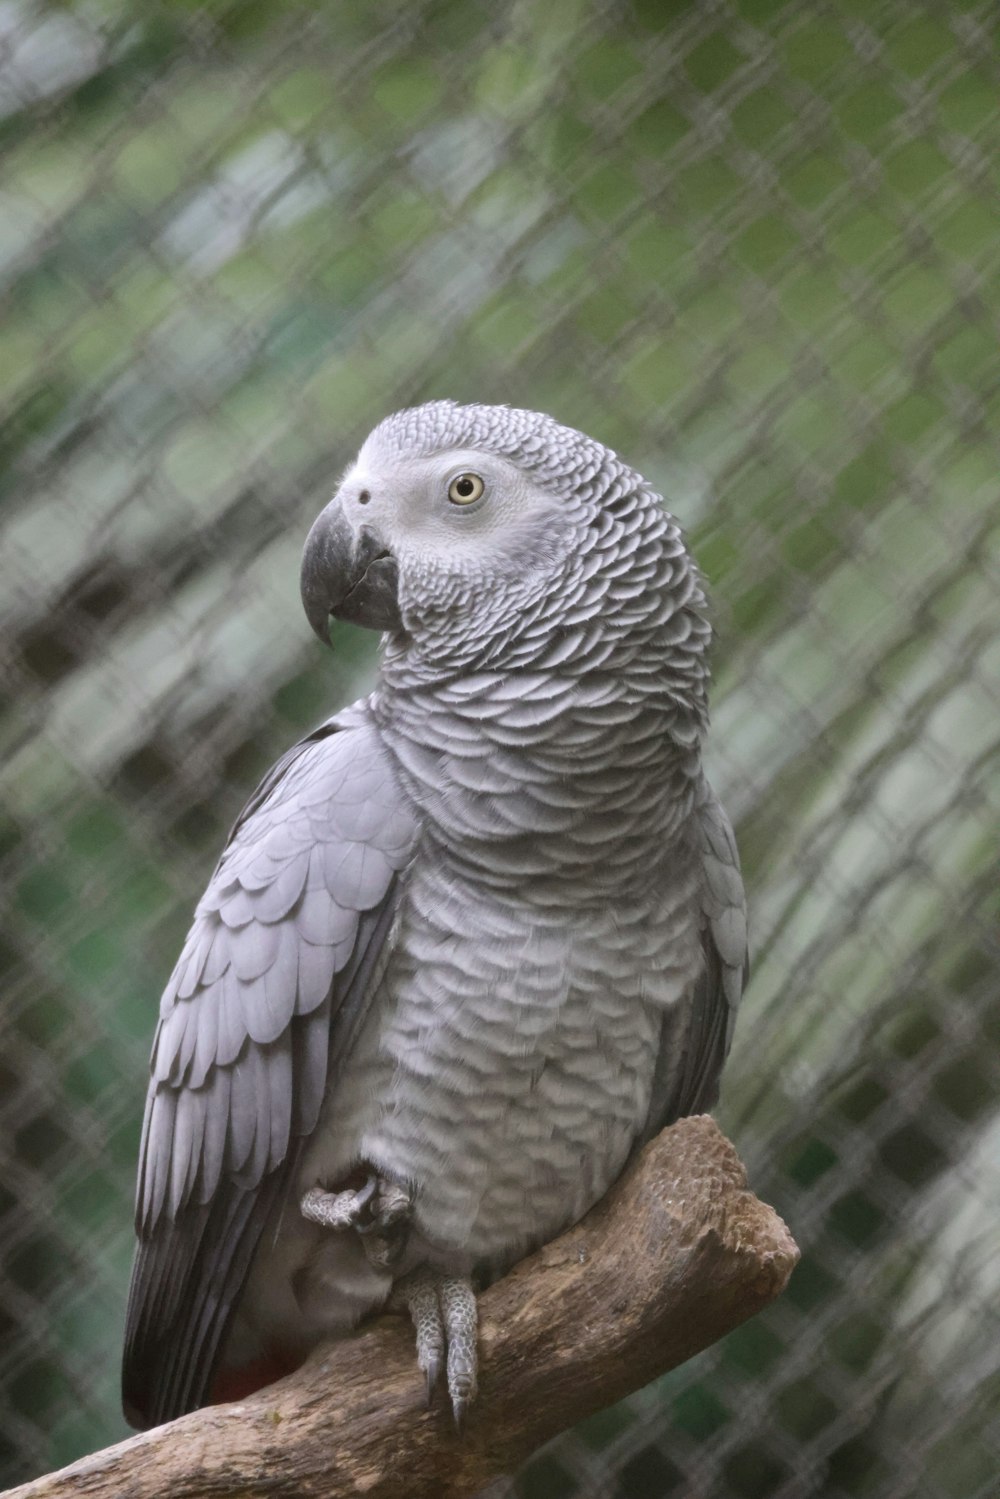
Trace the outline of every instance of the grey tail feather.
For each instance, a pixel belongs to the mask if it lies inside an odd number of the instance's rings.
[[[139,1429],[148,1429],[197,1408],[206,1402],[220,1351],[255,1251],[273,1204],[277,1201],[295,1157],[295,1153],[251,1192],[226,1183],[209,1204],[185,1209],[174,1223],[159,1223],[154,1235],[139,1245],[130,1288],[122,1379],[122,1404],[127,1421]]]

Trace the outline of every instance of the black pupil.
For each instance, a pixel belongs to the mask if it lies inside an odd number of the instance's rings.
[[[468,477],[462,477],[457,482],[456,489],[460,496],[465,497],[469,495],[473,492],[474,486],[472,479]]]

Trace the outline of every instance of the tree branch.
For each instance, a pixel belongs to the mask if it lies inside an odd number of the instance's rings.
[[[750,1193],[736,1152],[707,1115],[681,1120],[648,1145],[604,1199],[574,1228],[526,1260],[481,1297],[480,1393],[462,1437],[455,1434],[444,1398],[426,1409],[409,1326],[403,1318],[385,1316],[351,1338],[322,1346],[298,1372],[243,1402],[199,1411],[11,1491],[9,1499],[66,1499],[70,1496],[193,1499],[296,1495],[327,1499],[349,1496],[463,1499],[517,1465],[552,1436],[686,1360],[761,1309],[782,1291],[799,1254],[781,1219]]]

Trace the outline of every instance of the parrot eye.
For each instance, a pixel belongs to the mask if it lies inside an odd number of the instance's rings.
[[[484,492],[485,486],[484,480],[478,475],[470,472],[458,474],[450,483],[448,489],[448,497],[451,502],[457,505],[469,505],[479,499]]]

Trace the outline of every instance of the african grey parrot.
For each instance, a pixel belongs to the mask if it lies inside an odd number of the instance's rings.
[[[301,584],[307,618],[325,641],[331,615],[385,632],[376,690],[309,733],[271,769],[236,822],[162,999],[144,1124],[123,1377],[125,1413],[138,1426],[164,1420],[289,1368],[317,1342],[387,1304],[409,1308],[429,1387],[443,1366],[457,1419],[476,1393],[475,1289],[578,1219],[619,1176],[632,1151],[672,1120],[713,1105],[745,974],[747,921],[732,827],[702,773],[709,634],[702,588],[677,526],[649,485],[606,447],[538,412],[438,401],[388,417],[372,433],[306,541]]]

